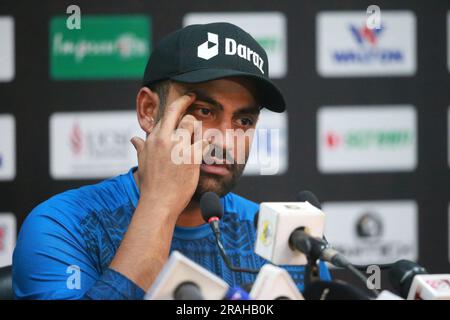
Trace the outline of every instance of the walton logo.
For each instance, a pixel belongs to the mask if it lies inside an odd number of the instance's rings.
[[[218,35],[213,33],[208,32],[208,40],[197,47],[197,56],[206,60],[208,60],[217,55],[218,55],[218,47],[219,49],[218,42]],[[210,48],[210,44],[212,45]]]
[[[241,58],[253,63],[264,75],[263,64],[264,66],[264,61],[257,52],[254,51],[242,44],[238,44],[235,39],[229,38],[225,38],[225,55],[237,55]],[[208,60],[218,55],[219,51],[218,35],[213,33],[208,32],[208,40],[198,46],[197,51],[197,56],[203,59]]]
[[[353,25],[352,26],[351,24],[350,29],[354,37],[358,44],[363,45],[365,44],[363,43],[368,43],[372,46],[376,46],[378,42],[378,38],[380,34],[384,29],[383,28],[377,29],[370,29],[365,25],[361,28],[359,29]]]
[[[358,28],[354,25],[350,25],[350,31],[359,47],[357,50],[352,49],[346,50],[338,50],[334,52],[334,58],[336,62],[343,63],[372,63],[377,61],[383,63],[387,63],[400,62],[404,60],[404,54],[401,50],[387,48],[383,47],[379,48],[379,38],[381,33],[384,32],[384,28],[371,30],[365,26]]]

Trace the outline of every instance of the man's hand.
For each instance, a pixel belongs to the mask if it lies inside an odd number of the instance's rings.
[[[192,158],[189,164],[175,164],[171,158],[172,150],[177,147],[186,150],[190,149],[191,155],[202,153],[208,143],[204,140],[193,141],[191,145],[191,140],[181,139],[174,141],[173,137],[177,130],[186,130],[191,138],[201,127],[200,123],[191,115],[182,116],[195,99],[195,95],[183,95],[167,107],[162,118],[156,125],[154,129],[145,141],[137,137],[133,137],[132,142],[137,151],[139,168],[138,173],[140,184],[141,201],[149,201],[155,205],[168,209],[169,214],[178,216],[188,204],[198,184],[200,171],[200,163],[195,163]]]
[[[204,150],[208,143],[204,140],[192,141],[174,141],[173,134],[178,130],[188,130],[190,137],[201,127],[192,115],[183,115],[195,97],[191,95],[184,95],[167,107],[162,118],[145,141],[139,138],[133,137],[132,142],[137,151],[139,167],[138,174],[140,182],[140,199],[127,231],[111,263],[110,267],[133,281],[143,289],[147,290],[162,268],[167,259],[176,221],[178,217],[189,202],[198,184],[200,171],[200,163],[182,164],[175,164],[170,157],[174,147],[190,148],[191,155]]]

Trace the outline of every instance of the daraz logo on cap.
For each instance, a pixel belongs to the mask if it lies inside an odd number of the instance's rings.
[[[257,52],[254,51],[242,44],[238,44],[235,39],[229,38],[225,38],[225,55],[237,55],[241,58],[245,59],[250,62],[252,62],[264,75],[263,64],[264,66],[264,61]],[[197,56],[203,59],[208,60],[218,55],[219,53],[219,43],[217,34],[208,32],[208,40],[198,46],[197,51]]]
[[[206,60],[208,60],[213,57],[217,55],[218,55],[218,35],[213,33],[208,32],[208,40],[197,47],[197,56]],[[214,46],[210,47],[209,46],[211,42]]]

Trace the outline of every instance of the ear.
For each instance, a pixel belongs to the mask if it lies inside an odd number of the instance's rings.
[[[141,128],[148,134],[151,132],[156,123],[159,107],[159,98],[157,94],[150,89],[146,87],[142,87],[139,91],[136,98],[136,108],[138,120]]]

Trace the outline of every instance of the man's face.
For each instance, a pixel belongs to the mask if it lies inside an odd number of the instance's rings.
[[[260,108],[255,98],[255,89],[250,81],[240,78],[228,78],[197,84],[188,84],[172,83],[167,96],[167,105],[180,96],[188,92],[194,92],[197,98],[188,109],[186,113],[194,116],[202,125],[202,136],[211,142],[211,150],[207,154],[200,167],[200,176],[198,185],[192,200],[198,201],[203,193],[211,190],[221,197],[231,191],[242,174],[249,155],[253,134],[259,114]],[[215,163],[211,165],[213,159]]]

